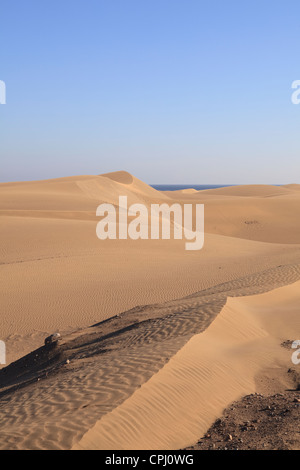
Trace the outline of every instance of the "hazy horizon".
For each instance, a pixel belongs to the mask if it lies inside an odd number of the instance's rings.
[[[145,182],[153,184],[250,184],[286,184],[295,182],[295,175],[300,175],[299,144],[300,107],[292,104],[292,83],[300,77],[295,48],[300,36],[298,23],[300,4],[294,0],[285,2],[255,1],[241,3],[236,0],[209,2],[192,0],[185,2],[177,0],[142,2],[135,0],[106,2],[97,0],[53,1],[45,6],[36,0],[3,4],[1,8],[2,23],[0,34],[0,80],[6,83],[6,105],[0,105],[1,182],[26,181],[126,170]]]
[[[201,180],[200,182],[194,181],[192,182],[178,181],[171,183],[167,181],[162,182],[150,181],[141,180],[153,187],[158,186],[178,186],[185,187],[202,186],[206,186],[225,187],[242,185],[246,184],[251,185],[265,185],[282,186],[292,184],[300,184],[296,181],[285,182],[281,183],[258,183],[254,182],[246,183],[237,182],[233,183],[213,182],[205,182]],[[44,178],[17,180],[13,180],[1,181],[0,179],[0,184],[13,183],[24,182],[45,181],[53,179],[62,179],[71,177],[71,178],[83,176],[101,176],[103,173],[98,173],[94,175],[83,173],[82,175],[78,175],[72,174],[60,176],[54,176],[50,178]],[[133,173],[130,173],[139,179],[137,175]],[[117,171],[128,171],[118,169]]]

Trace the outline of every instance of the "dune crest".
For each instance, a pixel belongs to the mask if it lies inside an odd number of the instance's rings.
[[[211,195],[215,194],[216,195],[230,196],[241,197],[274,197],[286,194],[289,192],[287,187],[280,186],[264,185],[238,185],[221,188],[211,189],[200,191]]]
[[[178,449],[193,444],[209,427],[227,405],[245,395],[260,390],[256,380],[257,375],[268,369],[288,368],[291,363],[291,352],[283,349],[281,345],[284,340],[300,334],[299,310],[300,306],[300,281],[290,286],[280,288],[265,294],[244,298],[230,298],[217,318],[204,333],[195,336],[155,375],[120,406],[102,418],[72,449]]]
[[[282,187],[295,191],[300,191],[300,184],[287,184],[289,185],[285,185]]]
[[[122,184],[129,185],[133,183],[134,181],[133,175],[125,171],[115,171],[117,172],[113,172],[102,174],[100,176],[108,178],[114,181]]]

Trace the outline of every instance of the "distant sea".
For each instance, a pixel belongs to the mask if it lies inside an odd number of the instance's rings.
[[[156,184],[152,185],[151,186],[155,189],[161,191],[172,191],[188,189],[194,189],[198,191],[201,190],[213,189],[227,187],[232,186],[234,185],[205,185],[193,184],[189,185],[189,184],[185,185],[179,184],[175,184],[171,185],[166,184],[154,185]]]

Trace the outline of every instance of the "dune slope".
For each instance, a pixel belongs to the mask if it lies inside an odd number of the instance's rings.
[[[300,282],[268,293],[241,299],[229,299],[222,311],[216,319],[204,333],[195,336],[171,359],[169,363],[120,406],[102,418],[82,439],[73,449],[176,449],[184,447],[196,441],[208,428],[228,404],[244,395],[252,393],[258,390],[255,379],[260,372],[273,368],[288,368],[291,363],[291,352],[286,352],[281,345],[284,340],[300,334]]]

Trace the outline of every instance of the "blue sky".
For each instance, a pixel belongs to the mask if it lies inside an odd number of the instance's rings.
[[[0,55],[0,80],[5,81],[7,89],[7,105],[0,105],[0,181],[30,180],[82,174],[94,174],[123,169],[149,183],[220,184],[268,183],[281,184],[300,181],[299,135],[300,121],[300,106],[291,104],[292,82],[300,79],[299,53],[300,33],[299,21],[300,5],[298,0],[243,0],[84,0],[13,0],[1,2]]]

